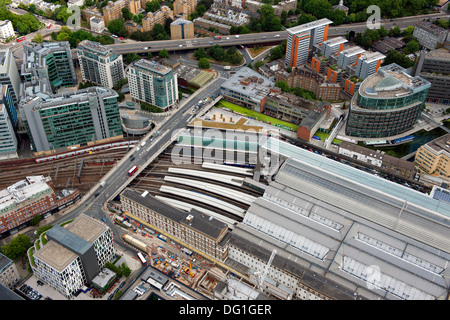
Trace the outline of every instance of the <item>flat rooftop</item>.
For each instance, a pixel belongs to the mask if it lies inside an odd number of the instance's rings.
[[[34,258],[40,260],[50,266],[57,271],[62,272],[71,262],[77,258],[77,255],[73,252],[67,249],[63,246],[59,244],[55,241],[49,240],[44,247],[43,245],[40,250],[34,253]]]
[[[305,32],[315,28],[322,27],[333,23],[332,21],[326,18],[325,18],[314,21],[291,28],[287,29],[287,32],[290,33],[295,34]]]
[[[106,231],[107,227],[99,221],[90,217],[86,215],[82,214],[80,216],[67,226],[67,230],[72,233],[85,240],[92,243],[102,234]]]
[[[169,73],[172,69],[161,64],[155,61],[150,61],[145,59],[141,59],[136,61],[131,65],[134,67],[138,67],[145,70],[156,73],[164,75]]]

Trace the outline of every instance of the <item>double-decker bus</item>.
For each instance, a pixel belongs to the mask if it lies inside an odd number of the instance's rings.
[[[24,41],[25,40],[25,36],[20,36],[22,37],[19,37],[15,40],[18,42]]]
[[[128,175],[131,176],[136,172],[137,172],[138,168],[137,166],[133,166],[128,172]]]
[[[147,264],[147,262],[145,258],[141,252],[138,252],[137,255],[142,264],[145,265]]]

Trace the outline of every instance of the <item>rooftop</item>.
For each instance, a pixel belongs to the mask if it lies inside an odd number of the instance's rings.
[[[77,258],[77,255],[73,252],[67,249],[63,246],[54,241],[51,240],[46,243],[46,245],[41,247],[40,250],[34,253],[34,258],[40,260],[49,265],[54,269],[60,272],[62,272],[71,262]]]
[[[359,89],[359,94],[366,97],[381,98],[396,98],[415,93],[419,91],[424,90],[430,87],[431,83],[424,79],[418,76],[414,77],[410,76],[403,67],[402,67],[394,63],[389,65],[379,68],[377,72],[364,80]]]
[[[287,32],[290,33],[295,34],[300,33],[311,30],[312,29],[328,25],[333,23],[332,21],[326,18],[325,18],[314,21],[291,28],[287,29]]]
[[[274,87],[274,82],[263,76],[257,72],[247,67],[242,67],[233,75],[228,79],[221,85],[221,89],[225,91],[230,91],[237,92],[246,96],[249,96],[255,103],[261,100],[266,97],[270,90],[270,88]]]
[[[432,33],[435,35],[445,34],[449,31],[439,26],[425,20],[424,20],[417,23],[416,23],[415,27],[418,28],[425,30],[428,32]]]
[[[133,61],[132,67],[138,67],[142,69],[164,75],[167,74],[172,71],[172,69],[161,64],[155,61],[150,61],[145,59],[141,59],[134,62]]]
[[[88,242],[92,243],[102,234],[106,231],[107,227],[99,221],[90,217],[86,215],[82,214],[76,219],[68,225],[67,230],[72,233],[85,240]]]
[[[437,153],[441,153],[446,152],[449,157],[450,155],[450,133],[448,133],[429,142],[426,145]]]
[[[178,223],[188,225],[192,228],[215,239],[219,236],[223,229],[227,229],[227,225],[214,218],[194,209],[189,212],[185,212],[175,208],[157,199],[149,193],[143,197],[142,194],[127,187],[121,194],[121,195],[146,207]]]

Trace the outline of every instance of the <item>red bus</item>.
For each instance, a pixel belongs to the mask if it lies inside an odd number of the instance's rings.
[[[128,172],[128,175],[131,176],[138,170],[138,167],[137,166],[133,166]]]
[[[15,40],[18,42],[20,42],[25,40],[25,36],[22,36],[18,38]]]
[[[138,252],[137,255],[142,264],[145,265],[147,264],[147,262],[145,258],[141,252]]]

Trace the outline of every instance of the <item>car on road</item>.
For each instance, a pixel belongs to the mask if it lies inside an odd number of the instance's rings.
[[[101,218],[101,222],[102,221],[106,223],[107,222],[105,218]]]
[[[118,36],[114,34],[111,36],[114,38],[118,38]]]
[[[178,47],[182,47],[184,45],[181,44],[179,45],[178,46]]]
[[[239,38],[239,35],[235,35],[236,38]]]
[[[281,36],[280,35],[278,34],[273,37],[277,38]]]
[[[144,47],[144,50],[146,50],[150,47]]]
[[[226,40],[229,40],[231,38],[227,37],[226,36]]]
[[[123,37],[119,37],[120,40],[124,40],[124,38]]]
[[[47,29],[50,29],[52,26],[52,24],[49,24],[47,27]]]

